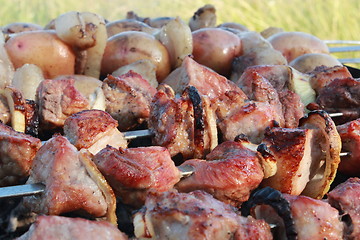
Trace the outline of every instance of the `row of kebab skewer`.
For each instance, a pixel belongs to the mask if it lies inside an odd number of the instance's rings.
[[[302,73],[286,64],[265,64],[246,67],[236,80],[231,81],[208,67],[196,61],[196,57],[184,55],[181,59],[181,63],[157,85],[147,79],[149,68],[137,68],[139,64],[149,66],[149,62],[142,60],[105,76],[102,80],[83,75],[61,75],[41,80],[31,96],[16,83],[8,85],[2,89],[0,136],[0,187],[24,184],[41,184],[45,190],[18,200],[11,209],[3,201],[2,228],[6,237],[28,231],[18,239],[82,239],[95,237],[102,239],[360,239],[359,194],[360,180],[356,177],[359,173],[360,83],[344,66],[321,66],[308,73]],[[129,139],[129,131],[147,129],[147,139]],[[349,180],[332,187],[337,172],[346,175]]]

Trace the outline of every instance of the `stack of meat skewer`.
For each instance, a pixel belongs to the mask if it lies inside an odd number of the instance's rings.
[[[79,86],[85,82],[80,75],[63,75],[41,81],[32,100],[25,98],[21,89],[8,85],[2,90],[0,136],[0,187],[27,184],[38,184],[38,193],[8,202],[9,209],[2,215],[2,230],[7,237],[27,231],[20,239],[46,239],[60,234],[66,238],[80,239],[92,236],[110,236],[114,239],[126,239],[132,237],[143,239],[312,239],[356,239],[359,235],[357,214],[359,178],[352,178],[329,191],[338,171],[356,177],[359,154],[359,82],[344,66],[320,67],[308,73],[301,73],[287,65],[257,65],[247,67],[236,80],[232,81],[196,61],[196,55],[182,57],[180,64],[155,87],[146,79],[143,72],[135,68],[122,74],[116,73],[107,75],[103,80],[92,79],[91,90]],[[131,140],[131,130],[144,130],[151,143]],[[299,90],[299,84],[305,85],[306,91]],[[212,6],[206,6],[202,11],[209,11]],[[340,115],[331,119],[331,113]],[[91,94],[84,95],[84,88]],[[84,233],[76,232],[80,227]]]

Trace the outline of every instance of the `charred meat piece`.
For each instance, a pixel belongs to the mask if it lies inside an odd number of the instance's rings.
[[[35,155],[41,146],[41,141],[38,139],[26,134],[18,132],[14,130],[10,127],[4,124],[0,123],[0,186],[16,185],[29,176],[32,163]]]
[[[330,113],[340,113],[338,112],[345,114],[341,117],[337,117],[333,120],[338,124],[343,124],[349,121],[354,120],[360,117],[360,79],[348,78],[340,78],[332,81],[320,90],[317,98],[315,103],[311,103],[306,107],[310,110],[324,110]]]
[[[344,238],[347,239],[359,239],[360,233],[360,217],[359,213],[360,209],[360,178],[349,178],[349,179],[335,187],[334,189],[327,194],[328,198],[328,202],[334,207],[339,210],[344,219],[346,219],[346,216],[350,218],[350,221],[346,221],[345,233]]]
[[[180,173],[174,164],[167,149],[163,147],[159,147],[155,146],[151,147],[144,147],[124,149],[118,149],[108,146],[93,157],[93,160],[113,188],[117,196],[121,198],[124,203],[138,207],[142,206],[144,204],[147,193],[151,189],[161,192],[170,190],[180,179]]]
[[[148,196],[144,207],[134,215],[135,236],[139,238],[160,239],[176,239],[180,240],[191,239],[241,239],[245,235],[247,239],[272,239],[269,226],[265,223],[254,219],[250,217],[246,218],[237,215],[230,206],[213,198],[210,194],[200,191],[196,191],[189,193],[179,193],[174,190],[169,192],[161,193],[152,192]]]
[[[38,151],[34,159],[30,175],[27,183],[44,183],[45,187],[45,191],[38,195],[29,196],[24,198],[24,205],[33,211],[40,214],[57,215],[78,210],[83,210],[91,215],[95,217],[102,217],[106,216],[109,221],[116,222],[115,209],[115,197],[113,192],[86,152],[80,152],[64,137],[57,135],[46,142]]]
[[[196,190],[202,190],[211,194],[217,199],[230,204],[237,206],[248,199],[251,191],[258,187],[264,176],[263,170],[257,152],[246,147],[241,141],[237,142],[233,141],[227,141],[217,146],[211,153],[206,156],[206,160],[193,159],[185,161],[181,166],[190,166],[194,168],[193,174],[181,180],[175,187],[181,192],[190,192]]]
[[[323,88],[332,81],[336,79],[349,78],[353,77],[352,76],[347,67],[343,66],[325,67],[327,66],[318,66],[320,67],[316,67],[313,71],[309,73],[311,75],[310,82],[311,85],[314,90],[318,93],[320,92],[322,88]]]
[[[285,127],[289,128],[293,128],[297,127],[299,123],[299,119],[303,117],[304,115],[304,108],[305,108],[301,101],[300,96],[294,92],[289,90],[284,90],[279,93],[279,97],[282,104],[283,116],[285,120]]]
[[[218,74],[212,70],[198,63],[191,58],[187,57],[183,60],[182,66],[173,71],[162,83],[171,86],[177,94],[182,94],[187,86],[194,86],[198,90],[201,95],[205,95],[209,97],[211,101],[228,91],[243,92],[235,84],[226,78]]]
[[[219,111],[217,111],[218,120],[218,127],[221,133],[222,139],[224,141],[234,140],[236,136],[242,134],[246,135],[249,140],[254,143],[260,143],[264,137],[264,133],[266,128],[275,126],[281,119],[277,112],[275,106],[267,102],[263,102],[249,101],[243,105],[239,105],[227,112],[225,116],[220,116]]]
[[[283,193],[298,195],[303,191],[310,179],[310,168],[312,161],[312,153],[314,133],[312,129],[303,129],[295,128],[297,129],[281,128],[271,128],[266,131],[265,138],[262,143],[264,143],[268,148],[271,154],[276,159],[277,169],[276,174],[269,178],[263,180],[262,185],[271,187],[278,190]]]
[[[342,152],[350,153],[350,155],[342,156],[341,161],[339,165],[339,171],[342,173],[355,176],[360,174],[360,167],[359,169],[360,163],[360,118],[341,125],[337,125],[337,130],[341,138],[342,144]]]
[[[127,148],[127,141],[122,133],[117,129],[118,123],[116,120],[111,117],[109,113],[99,110],[85,110],[74,114],[65,120],[64,129],[64,133],[71,143],[80,150],[82,148],[86,148],[90,153],[95,154],[104,148],[108,145],[118,148]]]
[[[330,239],[334,240],[338,239],[342,239],[344,226],[340,219],[338,211],[325,201],[313,199],[305,196],[297,196],[286,194],[282,194],[278,191],[268,187],[267,187],[254,192],[248,201],[244,203],[241,209],[243,215],[246,216],[250,214],[257,219],[263,219],[268,223],[276,225],[274,231],[274,238],[279,240],[286,239],[312,240],[313,239],[317,240]]]
[[[126,131],[139,125],[146,120],[147,120],[150,114],[150,108],[149,106],[152,98],[156,92],[156,89],[150,85],[148,81],[142,78],[141,75],[130,70],[128,73],[116,77],[109,75],[103,82],[102,88],[106,99],[106,112],[110,113],[110,115],[120,123],[118,127],[120,131]]]
[[[190,99],[180,98],[176,99],[174,93],[170,87],[163,87],[163,89],[158,91],[155,95],[150,106],[149,128],[154,134],[152,141],[153,145],[156,145],[166,147],[169,151],[172,157],[180,154],[184,159],[192,158],[193,154],[194,146],[193,138],[194,139],[194,114],[193,106]]]
[[[202,158],[214,148],[218,144],[215,112],[212,108],[209,99],[205,96],[200,95],[196,88],[192,86],[187,87],[180,98],[176,98],[172,88],[167,85],[162,85],[159,90],[155,95],[151,105],[151,115],[149,119],[149,128],[154,133],[153,144],[165,147],[169,149],[171,156],[180,156],[184,159],[195,158]]]
[[[39,216],[36,221],[25,234],[18,238],[18,240],[53,240],[57,239],[70,240],[85,240],[89,239],[114,240],[127,240],[128,238],[125,234],[120,231],[113,225],[108,222],[104,221],[92,221],[81,218],[72,218],[56,216]]]
[[[90,108],[88,99],[84,96],[75,88],[74,84],[75,80],[67,78],[68,79],[59,79],[55,80],[47,79],[40,83],[36,93],[36,101],[39,107],[39,117],[42,128],[51,129],[63,127],[66,118],[73,114]]]

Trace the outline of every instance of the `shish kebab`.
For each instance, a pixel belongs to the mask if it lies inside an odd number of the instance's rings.
[[[15,197],[19,197],[39,194],[45,191],[45,185],[41,183],[35,183],[33,184],[28,184],[12,186],[4,187],[0,188],[0,199],[10,198]],[[151,137],[155,134],[148,129],[139,130],[124,132],[124,137],[126,140],[130,140],[138,138],[142,138]],[[192,174],[194,170],[191,166],[187,165],[182,166],[178,166],[182,177],[186,177]],[[341,153],[339,157],[352,155],[350,152],[345,152]],[[330,116],[333,117],[342,116],[342,113],[331,113]]]

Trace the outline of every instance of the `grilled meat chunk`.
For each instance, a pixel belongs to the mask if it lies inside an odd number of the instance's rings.
[[[177,94],[182,94],[187,86],[194,86],[198,90],[201,95],[205,95],[209,97],[211,101],[228,91],[234,91],[241,92],[241,90],[232,82],[226,78],[218,74],[212,70],[198,63],[191,58],[190,57],[186,57],[183,62],[181,67],[174,70],[162,83],[171,86]]]
[[[210,194],[200,191],[196,191],[189,193],[179,193],[174,190],[163,193],[158,193],[154,192],[150,193],[146,200],[145,206],[138,212],[134,215],[135,236],[139,238],[160,239],[193,239],[195,240],[206,239],[272,239],[269,226],[262,221],[249,218],[242,217],[236,214],[231,207],[213,198]],[[247,238],[240,238],[245,236]]]
[[[339,78],[332,81],[320,90],[317,98],[315,103],[311,103],[306,107],[310,110],[324,110],[330,113],[340,113],[338,112],[345,114],[341,117],[337,117],[333,120],[338,124],[343,124],[349,121],[354,120],[360,117],[360,79],[348,78]]]
[[[289,66],[283,65],[262,65],[258,66],[254,66],[247,68],[240,78],[237,80],[236,85],[243,89],[250,99],[268,102],[275,107],[280,117],[280,121],[279,122],[280,126],[291,128],[297,127],[299,119],[304,116],[304,105],[301,100],[300,96],[291,90],[290,91],[291,81],[293,77],[292,70]]]
[[[339,171],[346,174],[355,176],[360,174],[360,167],[359,169],[360,163],[360,118],[337,126],[337,130],[341,138],[342,146],[342,152],[350,153],[350,155],[342,156],[341,161],[339,165]]]
[[[334,207],[339,210],[339,211],[345,220],[346,215],[351,220],[346,222],[345,232],[344,239],[360,239],[360,217],[359,213],[360,209],[360,178],[349,178],[349,179],[335,187],[334,189],[327,194],[328,198],[328,202]]]
[[[118,123],[116,120],[111,117],[109,113],[99,110],[85,110],[74,114],[65,120],[64,129],[64,133],[71,143],[76,146],[79,150],[82,148],[86,148],[90,153],[95,154],[104,148],[108,145],[110,145],[116,148],[127,148],[127,141],[122,133],[117,129]]]
[[[118,127],[120,131],[126,131],[139,125],[146,120],[147,120],[150,114],[150,108],[149,106],[153,96],[156,92],[156,89],[150,85],[148,81],[142,78],[141,75],[130,70],[128,73],[116,77],[109,75],[103,82],[102,88],[104,92],[106,100],[106,112],[110,113],[110,115],[120,123]]]
[[[180,172],[175,166],[170,156],[169,152],[166,148],[154,146],[152,147],[144,147],[124,149],[118,149],[108,146],[93,157],[93,160],[99,169],[104,175],[114,190],[116,195],[121,198],[124,203],[139,207],[143,205],[147,194],[150,189],[153,189],[160,192],[169,191],[180,179]]]
[[[105,221],[92,221],[80,218],[72,218],[56,216],[38,216],[36,222],[28,229],[30,230],[17,239],[20,240],[54,240],[58,239],[69,240],[85,240],[89,239],[110,240],[127,240],[128,238],[125,234],[120,231],[113,225]]]
[[[0,123],[0,186],[16,185],[29,176],[32,163],[35,155],[41,146],[41,141],[38,139],[26,134],[18,132],[14,130],[10,127],[4,124]]]
[[[277,225],[273,232],[275,239],[284,240],[282,239],[295,240],[310,240],[314,239],[317,240],[330,239],[334,240],[343,239],[344,226],[340,219],[339,212],[324,200],[318,200],[305,196],[298,196],[286,194],[282,194],[278,191],[268,187],[267,187],[254,192],[248,202],[245,202],[241,210],[242,214],[246,216],[250,214],[257,219],[263,219],[268,223]]]
[[[82,209],[95,217],[100,217],[107,216],[110,221],[114,222],[117,218],[110,214],[115,214],[115,198],[111,188],[107,184],[103,177],[89,157],[85,152],[80,152],[64,137],[57,135],[46,142],[39,150],[35,156],[29,178],[27,184],[36,183],[44,183],[45,187],[45,191],[39,195],[28,196],[24,198],[24,205],[37,213],[52,215],[58,215],[64,213]]]
[[[39,118],[42,128],[51,129],[63,127],[65,121],[67,117],[71,115],[80,111],[89,109],[90,107],[88,99],[84,96],[75,88],[74,84],[75,80],[73,79],[67,78],[65,79],[59,79],[55,80],[47,79],[40,83],[36,93],[36,101],[38,105],[39,109]]]
[[[284,196],[290,203],[291,212],[293,217],[299,240],[321,240],[325,239],[330,240],[335,240],[342,239],[343,235],[344,226],[340,219],[338,211],[327,203],[323,201],[304,196],[295,196],[284,194]]]
[[[360,160],[360,151],[359,153],[360,145],[360,118],[337,126],[337,129],[340,135],[342,143],[342,152],[350,153],[349,155],[343,156],[339,166],[339,171],[351,175],[355,175],[360,173],[358,168]]]
[[[312,163],[312,153],[314,133],[312,129],[303,129],[295,128],[297,129],[281,128],[273,128],[267,130],[263,142],[267,147],[276,160],[277,168],[276,174],[269,178],[263,180],[262,185],[265,186],[269,186],[278,190],[283,193],[298,195],[303,191],[310,178],[310,167]]]
[[[169,149],[171,156],[180,156],[184,159],[195,158],[202,158],[214,148],[218,144],[216,123],[215,116],[215,112],[211,106],[209,99],[205,96],[201,96],[195,87],[190,86],[186,88],[181,98],[175,98],[175,94],[171,87],[167,85],[161,85],[158,91],[155,95],[151,104],[151,115],[149,119],[149,129],[154,132],[153,144],[165,147]]]
[[[309,73],[311,75],[310,82],[311,85],[314,90],[318,93],[320,92],[322,88],[323,88],[332,81],[336,79],[349,78],[353,77],[352,76],[347,67],[343,66],[325,67],[327,66],[318,66],[320,67],[316,67],[313,71]]]
[[[185,161],[181,166],[190,166],[194,168],[193,174],[181,180],[175,187],[181,192],[190,192],[196,190],[202,190],[211,194],[219,200],[236,206],[247,200],[251,191],[258,187],[264,176],[263,170],[257,152],[246,147],[241,141],[237,142],[233,141],[228,141],[222,143],[206,156],[206,160],[193,159]]]
[[[218,126],[221,133],[222,139],[224,141],[234,140],[237,135],[244,134],[251,142],[259,144],[264,137],[264,133],[266,128],[275,126],[281,119],[277,113],[275,106],[267,102],[260,102],[250,101],[245,104],[241,106],[237,106],[229,112],[224,112],[227,114],[224,116],[220,116],[219,111],[217,111],[218,115]]]

